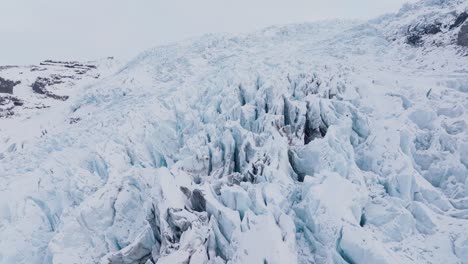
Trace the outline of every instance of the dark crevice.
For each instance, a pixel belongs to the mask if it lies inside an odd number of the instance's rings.
[[[183,194],[188,198],[186,199],[190,199],[191,195],[191,191],[187,188],[183,186],[182,186],[179,188]]]
[[[307,112],[305,116],[306,120],[305,119],[304,134],[304,144],[306,145],[318,138],[324,138],[326,135],[328,128],[328,126],[324,120],[321,114],[320,115],[320,121],[316,120],[312,120],[311,117],[311,112],[309,105],[307,105]],[[316,122],[320,124],[317,126]]]
[[[246,102],[245,93],[241,85],[238,86],[239,92],[239,100],[241,104],[241,106],[247,105],[246,104]]]
[[[336,249],[338,253],[345,262],[349,264],[356,264],[348,255],[347,257],[346,251],[345,253],[341,247],[341,242],[343,235],[343,229],[341,229],[339,235],[339,236],[336,243]]]
[[[240,163],[239,150],[236,141],[234,148],[234,171],[232,172],[241,173],[241,167]]]
[[[211,167],[213,166],[212,163],[212,152],[211,148],[208,148],[208,173],[207,171],[208,176],[210,176],[212,172],[213,168]]]
[[[325,137],[328,129],[328,127],[324,126],[319,126],[319,131],[322,138]]]
[[[134,155],[130,149],[130,148],[127,147],[126,149],[126,153],[129,159],[129,162],[131,166],[135,166],[135,162]]]
[[[294,152],[292,150],[288,150],[288,159],[291,167],[295,174],[297,175],[297,179],[299,182],[303,182],[306,174],[298,172],[295,166],[294,157]]]
[[[206,211],[206,201],[204,197],[203,193],[201,190],[195,189],[192,193],[190,199],[192,207],[192,209],[198,212],[202,212]]]
[[[25,199],[28,200],[29,200],[35,204],[41,211],[45,217],[50,227],[50,231],[53,232],[57,231],[56,230],[57,223],[57,219],[48,206],[45,202],[39,199],[34,198],[34,197],[29,196]]]
[[[367,220],[365,215],[364,210],[361,215],[360,222],[360,226],[363,227],[365,226]]]
[[[283,100],[284,104],[283,108],[284,124],[286,126],[291,124],[291,121],[289,115],[289,108],[288,103],[286,98],[284,96]]]
[[[328,130],[329,124],[326,122],[322,112],[321,110],[320,116],[321,124],[319,126],[319,131],[322,137],[325,137]]]
[[[258,90],[260,90],[262,83],[261,85],[261,81],[260,77],[257,77],[255,85],[258,92]]]
[[[304,130],[304,145],[306,145],[312,141],[313,141],[314,137],[313,128],[312,130],[309,118],[309,116],[310,115],[306,114],[306,118]]]

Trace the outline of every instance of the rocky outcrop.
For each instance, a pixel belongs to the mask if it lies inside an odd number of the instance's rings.
[[[67,100],[70,96],[63,96],[57,95],[47,90],[47,87],[56,84],[64,83],[61,79],[64,77],[60,76],[54,76],[51,78],[46,78],[38,77],[35,82],[31,86],[34,92],[54,99],[63,101]]]
[[[70,62],[62,61],[46,60],[40,63],[41,66],[52,66],[63,67],[71,69],[76,73],[81,75],[86,73],[91,70],[96,69],[97,69],[97,66],[92,64],[88,64],[80,63],[76,61],[68,61]]]
[[[54,104],[54,101],[67,101],[77,86],[91,83],[107,73],[108,67],[114,67],[114,62],[112,58],[108,58],[103,60],[83,63],[72,61],[67,62],[63,61],[45,60],[37,65],[21,66],[0,66],[0,118],[5,117],[10,117],[35,112],[35,110],[47,108]]]
[[[463,46],[468,47],[468,23],[465,23],[460,29],[460,30],[458,34],[457,44],[461,46]]]
[[[436,23],[423,24],[419,24],[413,27],[408,29],[407,43],[411,45],[416,46],[421,45],[423,41],[423,37],[427,35],[434,35],[442,32],[442,27],[443,27],[442,23],[438,22],[434,22]]]
[[[400,10],[399,16],[405,19],[405,23],[399,23],[402,21],[394,21],[385,26],[384,30],[388,30],[390,33],[389,39],[396,40],[399,38],[394,36],[394,32],[400,32],[403,41],[408,44],[414,47],[421,47],[457,45],[466,46],[466,42],[464,38],[467,30],[464,26],[468,18],[468,11],[466,11],[466,7],[462,7],[454,1],[451,3],[447,2],[439,12],[435,12],[430,8],[420,9],[425,6],[431,6],[432,3],[421,1]],[[418,8],[420,12],[410,12]],[[465,11],[459,11],[465,9]]]
[[[16,107],[21,106],[25,103],[24,102],[17,98],[13,96],[8,95],[6,96],[0,97],[0,118],[2,117],[6,117],[10,116],[14,114],[13,109]]]
[[[12,94],[13,92],[13,88],[17,85],[21,83],[20,81],[14,81],[2,78],[1,76],[0,78],[0,93],[5,93]]]
[[[463,12],[459,15],[458,16],[454,23],[450,26],[450,29],[453,29],[463,24],[468,18],[468,14],[465,10],[465,12]]]

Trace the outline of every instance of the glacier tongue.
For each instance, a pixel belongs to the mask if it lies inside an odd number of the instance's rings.
[[[468,59],[466,49],[453,45],[429,46],[429,39],[439,37],[444,44],[452,33],[443,32],[428,37],[417,47],[405,43],[405,37],[394,31],[407,25],[409,16],[420,13],[425,16],[436,8],[443,10],[467,8],[463,2],[434,4],[427,1],[404,8],[399,14],[364,23],[358,22],[334,21],[269,28],[247,36],[211,36],[146,51],[116,73],[98,82],[64,103],[65,107],[53,107],[30,119],[0,119],[0,125],[47,129],[47,133],[17,137],[15,129],[4,129],[0,138],[0,263],[443,263],[468,263],[468,178],[468,89]],[[443,11],[444,23],[453,23],[449,18]]]

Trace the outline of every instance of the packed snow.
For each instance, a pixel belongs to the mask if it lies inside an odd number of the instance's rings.
[[[427,0],[403,7],[399,13],[367,21],[329,21],[272,27],[247,35],[211,35],[146,51],[115,71],[117,63],[104,61],[82,82],[37,94],[30,91],[37,73],[29,73],[27,81],[15,68],[0,68],[0,78],[22,82],[8,96],[48,107],[30,108],[8,101],[11,114],[0,116],[0,263],[335,263],[468,263],[468,48],[458,42],[466,21],[458,22],[468,10],[468,1]],[[47,92],[67,97],[50,97]]]

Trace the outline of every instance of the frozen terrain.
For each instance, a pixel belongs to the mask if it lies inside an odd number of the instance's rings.
[[[263,263],[468,263],[468,14],[468,1],[427,0],[403,7],[399,13],[368,21],[329,21],[269,28],[248,35],[234,36],[209,36],[147,51],[117,70],[118,63],[105,60],[71,82],[45,84],[41,93],[33,89],[38,78],[51,78],[30,70],[22,76],[15,67],[0,68],[4,92],[0,94],[0,135],[0,263]],[[60,75],[80,76],[77,72]]]

